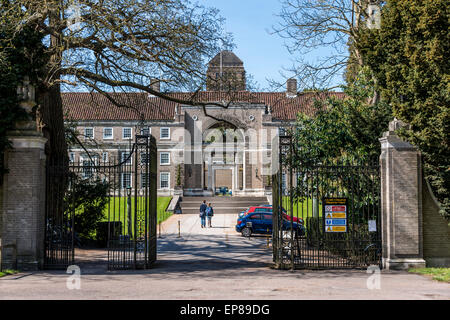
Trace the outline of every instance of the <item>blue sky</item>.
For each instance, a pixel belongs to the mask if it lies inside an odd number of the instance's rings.
[[[275,34],[270,34],[272,27],[278,23],[280,18],[276,16],[281,10],[281,4],[279,0],[204,0],[200,2],[209,7],[214,7],[220,10],[220,15],[226,19],[226,31],[232,33],[236,47],[234,50],[235,54],[243,61],[247,72],[252,75],[262,89],[270,90],[266,78],[272,78],[278,81],[284,81],[280,73],[283,68],[292,66],[293,58],[284,46],[284,39]],[[319,50],[317,54],[326,54],[326,50]]]
[[[265,79],[269,77],[279,80],[282,79],[279,73],[283,66],[289,66],[291,57],[283,44],[284,40],[277,35],[270,35],[271,27],[277,23],[277,18],[275,15],[279,13],[281,6],[278,0],[204,0],[204,5],[218,8],[220,11],[220,15],[226,19],[226,31],[232,33],[236,47],[233,51],[244,63],[247,73],[250,73],[258,83],[261,89],[265,89],[269,85]]]

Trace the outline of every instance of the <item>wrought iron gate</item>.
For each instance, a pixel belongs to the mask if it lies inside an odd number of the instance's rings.
[[[157,196],[156,188],[157,154],[155,138],[149,135],[136,135],[134,143],[127,148],[119,150],[119,157],[115,158],[91,152],[79,160],[68,165],[52,164],[47,167],[47,180],[45,245],[44,268],[51,269],[63,269],[72,264],[76,263],[74,255],[74,245],[82,245],[76,226],[90,222],[86,215],[103,215],[103,221],[98,224],[95,236],[97,243],[107,248],[108,270],[149,268],[156,259],[156,230],[157,218],[156,214]],[[79,220],[82,214],[86,221]]]
[[[381,258],[380,183],[379,164],[364,164],[352,162],[338,162],[331,160],[325,163],[316,163],[304,160],[296,152],[297,147],[291,136],[279,136],[279,170],[273,177],[273,258],[277,268],[304,269],[362,268],[375,264],[381,268]]]

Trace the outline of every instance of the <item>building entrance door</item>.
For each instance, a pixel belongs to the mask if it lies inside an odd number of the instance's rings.
[[[227,190],[232,192],[235,187],[234,178],[233,180],[235,170],[232,168],[216,167],[215,169],[213,166],[212,185],[214,192],[215,190],[215,195],[221,189],[225,188],[229,189]]]

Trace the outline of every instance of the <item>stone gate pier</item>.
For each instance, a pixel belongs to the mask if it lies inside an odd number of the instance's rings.
[[[11,144],[11,148],[6,150],[3,161],[7,172],[3,177],[2,198],[0,202],[0,219],[1,261],[3,269],[35,270],[42,266],[44,255],[45,205],[45,158],[44,147],[47,140],[36,128],[36,122],[30,118],[29,120],[17,123],[14,130],[8,132],[8,139]],[[34,96],[30,86],[22,87],[24,102],[20,105],[28,111],[32,109]]]
[[[381,169],[382,243],[382,252],[383,268],[388,269],[406,269],[414,267],[437,266],[450,266],[450,228],[448,224],[440,214],[430,199],[432,197],[431,190],[423,178],[422,171],[421,155],[418,149],[406,141],[402,140],[395,131],[404,125],[399,120],[394,120],[389,125],[389,129],[380,140],[382,152],[380,157]]]

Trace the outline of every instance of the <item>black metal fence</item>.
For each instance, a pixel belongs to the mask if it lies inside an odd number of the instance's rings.
[[[330,160],[325,163],[302,162],[294,158],[293,141],[291,136],[280,136],[280,153],[279,172],[273,176],[273,202],[274,212],[273,255],[275,264],[280,268],[328,269],[337,268],[364,268],[370,265],[381,265],[380,176],[378,163],[371,164]],[[283,227],[287,219],[292,228]],[[303,232],[295,232],[299,228]]]
[[[108,269],[129,269],[148,268],[156,259],[157,194],[156,190],[157,154],[155,138],[147,135],[136,135],[135,142],[126,149],[121,149],[117,158],[100,156],[93,153],[85,154],[79,161],[69,163],[68,165],[52,164],[47,167],[45,251],[44,267],[48,269],[62,269],[75,262],[74,245],[82,246],[85,238],[95,238],[97,246],[106,246],[108,253]],[[97,229],[89,234],[80,234],[80,230],[89,230],[89,223],[95,223]],[[102,221],[98,224],[99,216]]]

